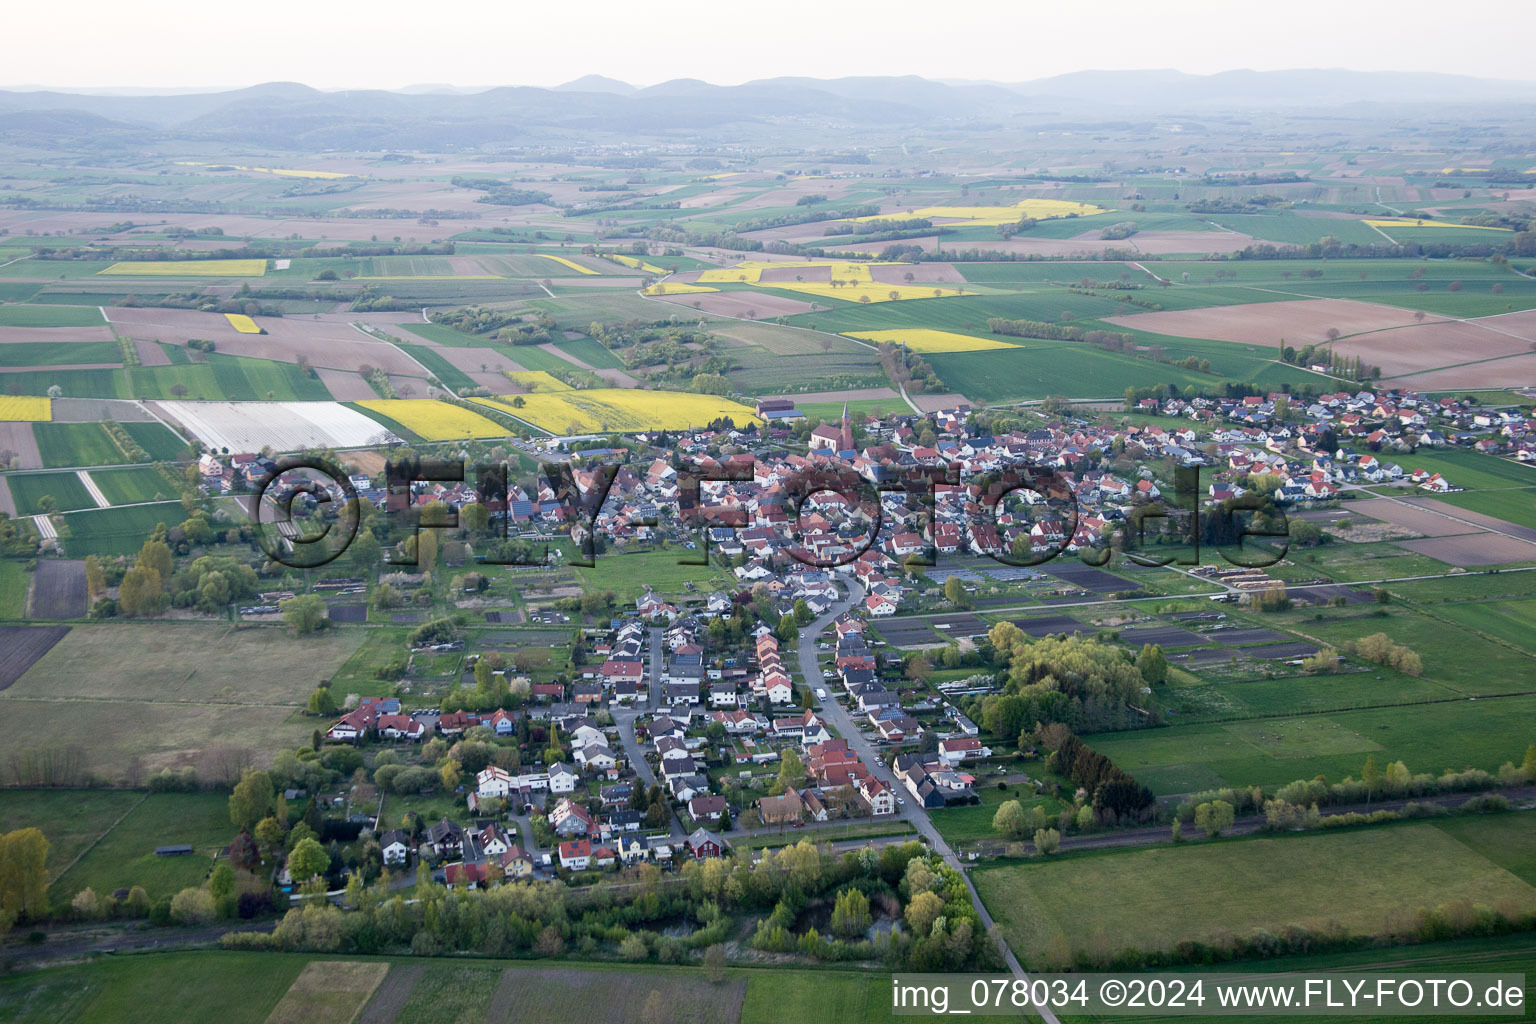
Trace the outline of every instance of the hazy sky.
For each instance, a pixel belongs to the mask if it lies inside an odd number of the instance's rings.
[[[418,83],[555,85],[592,72],[643,85],[686,76],[726,85],[775,75],[835,76],[897,74],[1016,82],[1084,69],[1173,68],[1197,74],[1239,68],[1341,67],[1362,70],[1434,71],[1531,80],[1529,0],[1486,0],[1465,13],[1425,0],[1293,0],[1278,4],[1202,0],[1062,2],[995,0],[965,4],[894,0],[866,3],[752,0],[464,0],[442,3],[396,0],[265,0],[253,3],[159,0],[140,5],[114,0],[79,0],[65,9],[31,1],[10,5],[5,20],[11,46],[0,74],[0,85],[226,87],[288,79],[321,88],[395,88]]]

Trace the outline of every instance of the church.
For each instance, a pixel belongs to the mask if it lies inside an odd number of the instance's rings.
[[[811,450],[828,450],[836,452],[848,452],[856,450],[850,416],[845,402],[840,428],[824,424],[813,429],[810,436],[809,445]]]

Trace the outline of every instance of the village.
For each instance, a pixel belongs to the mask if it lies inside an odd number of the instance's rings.
[[[501,707],[449,710],[391,696],[357,700],[323,732],[325,742],[410,751],[433,739],[478,748],[474,767],[453,760],[458,813],[376,829],[386,866],[407,872],[422,864],[446,885],[476,888],[525,877],[567,877],[650,862],[665,867],[819,832],[876,844],[920,837],[946,850],[928,812],[976,803],[978,778],[1003,776],[1009,765],[985,745],[959,703],[997,690],[986,674],[940,689],[912,682],[902,658],[869,626],[928,602],[911,566],[951,556],[1039,559],[1108,549],[1139,510],[1162,500],[1172,468],[1203,467],[1210,475],[1205,504],[1216,508],[1253,490],[1282,508],[1323,507],[1360,483],[1399,483],[1430,494],[1455,490],[1454,480],[1412,468],[1414,449],[1456,447],[1536,459],[1536,422],[1447,399],[1361,391],[1300,400],[1281,394],[1230,400],[1139,399],[1134,410],[1160,422],[1136,427],[1054,417],[984,433],[1002,414],[963,406],[926,417],[844,417],[810,430],[804,455],[787,450],[785,426],[799,415],[785,399],[763,402],[767,428],[636,439],[627,447],[584,448],[578,438],[545,449],[566,461],[582,494],[607,486],[600,514],[584,528],[604,539],[602,559],[661,544],[703,549],[729,568],[735,587],[673,595],[645,588],[632,605],[605,616],[581,615],[567,677],[537,683],[498,661],[489,670]],[[546,482],[525,490],[512,482],[500,504],[465,484],[417,482],[405,496],[361,475],[350,482],[381,511],[484,502],[514,538],[584,533],[577,511]],[[932,469],[931,508],[904,491],[882,495],[874,532],[852,496],[824,490],[792,497],[794,475],[830,468],[875,484]],[[201,460],[204,486],[224,493],[245,491],[271,472],[273,461],[260,454]],[[971,478],[992,481],[1015,465],[1052,470],[1051,487],[1010,506]],[[679,487],[682,458],[700,459],[718,471],[692,494]],[[963,657],[981,637],[957,635]],[[1253,591],[1251,571],[1233,589]]]

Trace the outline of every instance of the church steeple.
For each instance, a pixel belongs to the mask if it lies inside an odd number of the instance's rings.
[[[847,451],[854,450],[855,446],[850,416],[846,400],[845,401],[841,422],[841,430],[839,444],[839,451]]]

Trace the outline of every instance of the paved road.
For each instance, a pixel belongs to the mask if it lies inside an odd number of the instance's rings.
[[[662,670],[664,655],[664,630],[653,626],[649,631],[649,697],[643,706],[635,708],[615,708],[611,710],[627,758],[635,774],[648,789],[657,783],[657,779],[646,759],[644,749],[638,741],[634,727],[636,718],[659,707],[662,699]],[[670,836],[676,841],[687,837],[676,815],[669,807],[668,814]]]
[[[845,582],[850,592],[799,634],[798,658],[805,683],[814,690],[819,687],[828,690],[828,700],[816,702],[819,713],[848,741],[849,745],[876,777],[890,785],[905,802],[899,809],[899,816],[910,822],[927,841],[963,877],[984,928],[991,930],[994,921],[975,889],[961,861],[934,826],[927,812],[912,798],[861,731],[851,715],[834,697],[832,687],[825,677],[817,660],[817,643],[823,630],[865,597],[865,589],[856,581],[848,578]],[[1023,968],[1005,941],[1001,951],[1010,970],[1016,977],[1025,978]],[[1035,1005],[1035,1013],[1048,1024],[1060,1024],[1051,1007]]]

